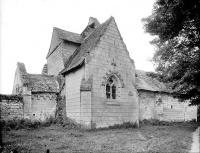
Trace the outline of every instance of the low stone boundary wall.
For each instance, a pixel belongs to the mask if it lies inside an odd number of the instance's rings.
[[[0,118],[4,120],[9,119],[16,118],[14,117],[19,118],[23,118],[23,100],[22,96],[12,95],[4,95],[0,94]]]

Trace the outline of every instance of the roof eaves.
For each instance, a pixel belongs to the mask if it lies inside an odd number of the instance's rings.
[[[55,51],[60,47],[63,42],[60,42],[51,52],[47,55],[46,59]]]
[[[59,73],[63,75],[64,75],[74,70],[80,68],[78,67],[83,67],[81,66],[85,64],[85,59],[84,58],[80,60],[77,64],[72,67],[68,68],[70,69],[65,69],[65,68]]]
[[[81,44],[84,39],[81,35],[76,33],[63,30],[56,27],[55,28],[54,26],[52,35],[51,39],[51,43],[50,44],[57,39],[58,40],[62,40],[63,42],[63,40],[79,44]],[[53,52],[57,49],[55,49],[58,45],[54,48],[52,50],[52,46],[50,45],[48,53],[46,57],[46,60]],[[72,37],[67,38],[66,35],[72,35]]]
[[[170,92],[159,90],[151,90],[140,88],[135,88],[139,91],[146,91],[158,93],[165,93],[169,94]]]

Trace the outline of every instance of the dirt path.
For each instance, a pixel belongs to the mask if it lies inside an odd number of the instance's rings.
[[[199,145],[200,141],[199,143],[200,135],[200,128],[199,126],[195,132],[193,132],[193,141],[190,153],[199,153],[200,151],[200,143]]]

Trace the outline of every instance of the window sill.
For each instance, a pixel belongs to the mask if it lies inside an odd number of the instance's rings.
[[[111,101],[111,99],[107,99],[106,103],[107,105],[116,106],[120,106],[120,102],[116,100],[112,99]]]

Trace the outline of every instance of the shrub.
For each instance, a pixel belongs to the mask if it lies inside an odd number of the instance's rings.
[[[81,128],[81,124],[79,124],[75,121],[69,118],[65,118],[67,119],[63,119],[63,121],[62,126],[68,129],[80,129]]]
[[[6,130],[16,129],[15,130],[26,128],[38,128],[44,126],[50,126],[52,124],[56,124],[56,119],[54,117],[50,117],[48,118],[44,121],[36,120],[27,119],[21,118],[22,119],[16,118],[15,118],[7,120],[1,120],[0,123],[1,127],[2,127]]]
[[[125,129],[134,128],[138,127],[137,123],[125,122],[121,123],[123,124],[115,124],[111,126],[105,127],[95,128],[91,129],[92,131],[95,130],[105,130],[120,129]]]
[[[132,128],[136,128],[137,126],[137,124],[135,123],[127,122],[123,122],[123,124],[115,124],[111,126],[108,127],[108,129],[123,129]]]
[[[191,121],[190,119],[190,122],[197,122],[197,121],[194,117]]]
[[[56,120],[57,119],[52,116],[51,116],[48,118],[43,122],[42,123],[43,126],[49,126],[53,124],[57,124],[58,121]]]
[[[164,126],[168,126],[172,125],[173,122],[165,121],[161,121],[157,119],[148,119],[150,120],[145,119],[141,121],[140,120],[140,125],[155,125],[156,126],[160,125]]]

